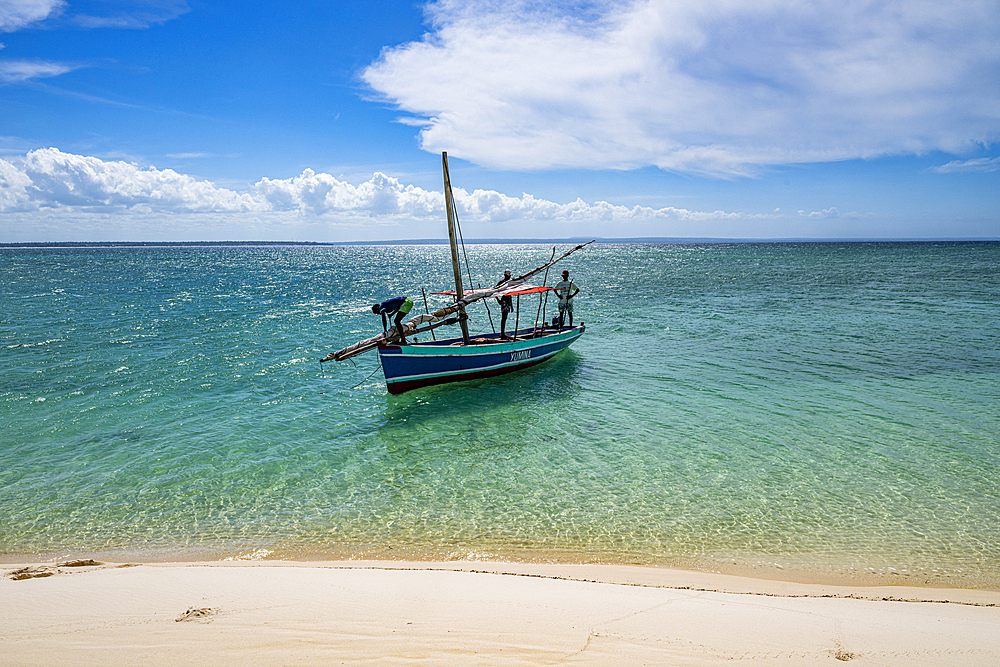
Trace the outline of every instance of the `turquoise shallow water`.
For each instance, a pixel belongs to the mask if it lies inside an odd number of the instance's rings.
[[[597,245],[566,260],[580,287],[576,317],[589,327],[584,337],[558,359],[515,375],[388,396],[371,353],[352,363],[318,365],[318,358],[379,329],[368,304],[395,295],[447,288],[451,269],[443,246],[0,249],[0,555],[89,554],[123,558],[496,558],[660,564],[802,579],[999,587],[1000,579],[1000,243],[822,244]],[[483,284],[547,261],[552,246],[469,246],[471,273]],[[490,328],[485,312],[472,312],[474,326]]]

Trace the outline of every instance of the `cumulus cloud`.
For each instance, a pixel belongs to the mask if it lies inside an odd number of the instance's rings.
[[[32,184],[31,178],[25,173],[9,162],[0,158],[0,212],[14,211],[21,210],[30,198],[28,191]]]
[[[28,211],[126,213],[158,212],[171,214],[212,213],[291,214],[304,218],[356,221],[413,220],[440,220],[444,219],[443,194],[403,183],[380,172],[358,186],[309,169],[290,179],[263,178],[247,192],[238,192],[171,170],[71,154],[50,148],[32,151],[20,158],[0,161],[0,214]],[[732,220],[775,217],[771,214],[757,215],[720,211],[696,211],[672,207],[659,208],[618,206],[602,201],[587,203],[580,199],[562,205],[525,194],[516,198],[491,190],[468,191],[458,188],[453,192],[461,220],[486,223],[521,222],[630,222]]]
[[[104,161],[98,158],[64,153],[53,148],[32,151],[15,162],[0,161],[0,210],[5,211],[47,208],[77,208],[124,209],[142,207],[163,210],[199,211],[258,211],[262,206],[250,195],[227,190],[168,169],[143,168],[123,161]]]
[[[312,215],[322,215],[330,213],[359,213],[367,215],[393,215],[409,217],[426,217],[444,211],[442,196],[410,185],[404,186],[398,180],[377,172],[372,179],[357,187],[339,180],[329,174],[317,173],[307,168],[300,176],[291,179],[275,180],[264,178],[254,186],[254,193],[274,210],[279,211],[295,210]]]
[[[422,40],[389,48],[361,74],[370,87],[409,116],[401,120],[420,126],[420,144],[431,153],[443,150],[485,166],[506,169],[661,167],[670,170],[727,176],[749,174],[766,165],[827,161],[939,150],[953,153],[1000,140],[1000,5],[992,0],[859,0],[851,2],[784,0],[632,0],[613,3],[439,0],[427,6],[431,30]]]
[[[61,0],[0,0],[0,32],[12,32],[23,28],[33,23],[40,21],[61,10],[66,4]]]

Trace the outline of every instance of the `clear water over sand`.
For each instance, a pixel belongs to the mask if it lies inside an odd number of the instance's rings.
[[[320,367],[317,359],[380,328],[369,304],[398,295],[448,289],[450,267],[444,246],[67,249],[0,249],[0,554],[274,558],[497,558],[663,564],[787,578],[1000,587],[1000,243],[821,244],[605,245],[588,247],[565,262],[581,288],[575,309],[589,330],[566,354],[537,368],[504,377],[387,396],[374,354]],[[473,277],[484,285],[548,260],[551,245],[468,247]],[[521,316],[532,321],[538,301],[524,299]],[[474,328],[491,326],[484,310],[472,312]]]

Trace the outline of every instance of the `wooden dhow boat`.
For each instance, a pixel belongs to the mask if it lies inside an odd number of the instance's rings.
[[[554,253],[550,261],[494,288],[478,289],[465,289],[460,270],[456,229],[456,215],[448,168],[447,153],[442,153],[442,160],[449,239],[455,284],[455,292],[440,292],[454,297],[455,301],[444,308],[415,316],[402,325],[405,338],[443,326],[458,324],[461,329],[461,337],[400,345],[395,343],[400,338],[395,327],[330,354],[323,358],[321,362],[345,360],[372,349],[377,350],[389,393],[396,394],[425,386],[490,377],[525,369],[550,359],[576,341],[586,330],[583,322],[573,327],[536,322],[532,327],[516,328],[505,340],[497,333],[469,334],[466,308],[475,302],[492,297],[517,296],[553,291],[551,287],[530,285],[527,280],[547,269],[593,241],[575,246],[556,258]]]

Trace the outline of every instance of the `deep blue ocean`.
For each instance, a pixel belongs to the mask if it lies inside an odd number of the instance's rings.
[[[574,307],[588,332],[560,357],[521,373],[389,396],[372,352],[345,363],[318,364],[321,356],[381,330],[369,304],[397,295],[414,296],[450,288],[451,268],[447,246],[272,246],[0,249],[0,556],[43,558],[92,555],[108,559],[458,558],[651,564],[805,580],[1000,587],[1000,243],[829,243],[592,245],[564,261],[581,290]],[[493,285],[508,267],[516,274],[548,261],[552,245],[468,245],[473,282]],[[471,312],[473,330],[490,330],[489,316],[478,307]],[[533,321],[538,301],[522,299],[522,315]]]

